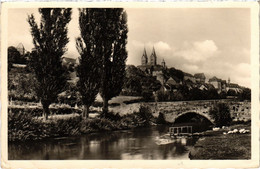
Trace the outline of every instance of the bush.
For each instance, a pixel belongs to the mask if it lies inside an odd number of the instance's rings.
[[[209,114],[214,118],[216,126],[220,126],[219,127],[223,126],[230,125],[230,124],[232,120],[229,107],[226,103],[217,103],[214,107],[210,109]]]
[[[18,108],[8,108],[8,111],[10,111],[15,114],[24,114],[29,115],[33,117],[37,116],[41,116],[43,111],[41,107],[34,108],[18,107],[20,108],[16,107]],[[70,114],[74,113],[81,114],[82,112],[81,110],[77,109],[73,109],[69,107],[61,107],[57,108],[50,108],[50,109],[51,114]]]
[[[139,110],[139,113],[138,114],[141,119],[142,120],[143,120],[145,125],[149,125],[149,124],[153,117],[151,110],[148,106],[144,106],[142,104]]]
[[[146,90],[142,92],[142,94],[144,101],[153,101],[154,100],[153,96],[153,92],[151,91]]]
[[[117,130],[135,128],[135,127],[146,126],[150,125],[150,122],[154,120],[155,121],[151,111],[149,107],[141,106],[140,111],[132,114],[121,116],[112,112],[108,113],[106,117],[100,117],[93,119],[84,119],[80,116],[72,116],[74,117],[59,119],[61,118],[51,119],[43,122],[42,118],[36,118],[35,116],[41,115],[42,109],[38,108],[34,109],[18,108],[9,108],[8,119],[8,141],[38,140],[51,137],[57,137],[72,136],[84,134],[92,132]],[[74,109],[65,108],[51,109],[57,111],[57,113],[61,113],[67,111],[69,111],[65,113],[68,113]]]
[[[158,118],[156,119],[156,123],[159,124],[164,124],[168,123],[166,122],[164,114],[160,112]]]

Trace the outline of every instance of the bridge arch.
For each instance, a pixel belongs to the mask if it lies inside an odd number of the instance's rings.
[[[186,111],[188,112],[183,112],[179,114],[176,116],[175,117],[173,121],[173,123],[175,123],[177,119],[178,119],[186,115],[191,114],[195,114],[201,116],[206,119],[213,124],[215,124],[215,123],[214,119],[207,114],[207,112],[201,112],[195,111],[197,112],[193,111]]]

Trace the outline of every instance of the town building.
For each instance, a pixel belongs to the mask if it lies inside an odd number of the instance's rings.
[[[194,76],[188,73],[185,73],[184,71],[184,75],[183,79],[184,81],[188,81],[188,80],[192,82],[192,83],[196,83],[196,80]]]
[[[237,84],[233,83],[230,83],[230,77],[228,80],[228,83],[226,87],[226,91],[229,92],[227,91],[232,90],[236,92],[237,93],[238,93],[242,92],[242,88]]]
[[[196,82],[203,83],[205,83],[206,78],[204,74],[205,73],[198,73],[194,74],[194,75]]]
[[[220,79],[215,76],[209,79],[209,84],[212,84],[213,85],[216,90],[217,88],[218,93],[223,92],[221,91],[226,92],[227,91],[226,88],[227,85],[226,80],[224,80]]]

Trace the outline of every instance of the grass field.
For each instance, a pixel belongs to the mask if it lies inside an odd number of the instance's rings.
[[[198,140],[194,147],[190,152],[190,158],[195,160],[210,159],[250,159],[251,157],[251,135],[250,133],[244,134],[236,133],[238,134],[228,134],[224,135],[223,132],[226,132],[235,129],[239,129],[237,130],[244,128],[248,130],[250,130],[250,125],[233,125],[226,129],[222,129],[219,131],[209,133],[209,136],[204,137]]]

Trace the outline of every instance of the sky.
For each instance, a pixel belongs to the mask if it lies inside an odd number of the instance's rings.
[[[141,57],[145,48],[149,58],[154,46],[157,56],[157,62],[159,65],[164,58],[167,67],[174,67],[188,73],[194,74],[197,73],[204,73],[208,79],[215,76],[224,80],[230,79],[232,83],[237,83],[242,86],[250,87],[250,22],[250,9],[242,8],[210,8],[196,8],[177,8],[173,9],[167,8],[142,8],[126,8],[128,19],[128,38],[127,49],[128,53],[127,64],[131,64],[136,66],[141,64]],[[37,8],[24,9],[9,9],[8,18],[8,46],[16,46],[20,43],[24,44],[25,49],[29,51],[33,48],[32,39],[28,22],[26,21],[29,14],[34,14],[39,24],[40,16]],[[69,30],[68,34],[70,41],[67,46],[68,50],[64,56],[71,57],[75,58],[79,56],[75,44],[75,38],[79,36],[78,19],[78,10],[73,8],[72,19],[69,25]]]

